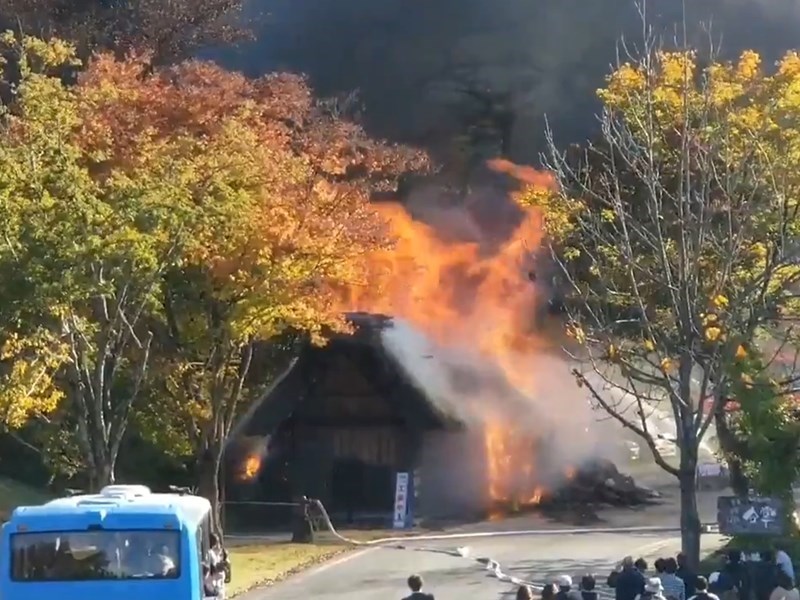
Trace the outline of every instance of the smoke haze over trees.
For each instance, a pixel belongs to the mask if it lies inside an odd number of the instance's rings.
[[[458,91],[467,81],[489,87],[498,95],[510,94],[515,117],[510,159],[533,162],[542,148],[543,115],[547,115],[561,142],[579,141],[595,127],[596,91],[615,59],[616,46],[622,34],[631,44],[641,39],[641,23],[633,2],[616,0],[434,0],[427,2],[351,0],[248,0],[243,13],[251,20],[256,40],[212,55],[222,58],[227,65],[254,74],[277,69],[309,73],[316,91],[324,95],[360,90],[367,121],[376,134],[424,144],[447,156],[449,140],[458,135],[460,112],[480,113],[480,106]],[[722,57],[734,57],[747,47],[760,52],[768,64],[794,44],[800,19],[800,6],[792,0],[694,0],[686,3],[690,45],[707,46],[708,34],[699,23],[711,23],[714,38],[722,41]],[[682,18],[681,0],[648,0],[647,15],[654,28],[667,38],[673,37]]]

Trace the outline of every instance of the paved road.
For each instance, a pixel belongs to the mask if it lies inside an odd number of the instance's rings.
[[[494,531],[547,530],[544,534],[489,537],[408,543],[407,549],[375,548],[355,552],[269,588],[244,594],[240,600],[294,600],[300,598],[313,598],[317,600],[384,600],[399,599],[406,595],[405,578],[415,572],[422,575],[429,589],[441,600],[453,599],[486,600],[511,598],[515,587],[491,576],[474,558],[486,557],[499,562],[505,573],[540,585],[565,572],[575,576],[590,572],[605,576],[624,555],[643,556],[651,561],[661,556],[675,555],[680,547],[679,533],[600,533],[568,534],[557,531],[573,528],[678,527],[677,489],[668,485],[659,488],[664,495],[659,504],[637,508],[605,508],[588,518],[584,515],[565,515],[551,516],[531,514],[492,523],[469,524],[450,530],[462,533]],[[697,495],[701,518],[705,522],[715,522],[717,492],[702,492]],[[449,556],[441,551],[465,545],[470,547],[470,558]],[[716,535],[704,535],[703,548],[709,551],[719,546],[723,539]],[[611,599],[607,589],[602,595]]]
[[[405,577],[414,572],[421,574],[426,582],[426,587],[440,599],[502,599],[511,597],[513,586],[491,577],[483,567],[470,558],[455,557],[434,551],[467,544],[473,557],[485,556],[500,562],[505,573],[539,584],[549,581],[555,576],[566,572],[575,576],[591,572],[605,575],[626,554],[644,556],[652,561],[660,556],[674,555],[680,547],[679,538],[657,534],[594,534],[550,534],[534,536],[514,536],[420,543],[407,549],[374,548],[352,554],[267,589],[246,594],[241,600],[295,600],[299,598],[313,598],[317,600],[386,600],[402,598],[405,594]],[[708,550],[720,544],[719,536],[704,536],[704,545]]]

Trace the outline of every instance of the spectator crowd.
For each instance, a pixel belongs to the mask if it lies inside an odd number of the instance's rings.
[[[722,568],[706,577],[699,575],[689,567],[684,554],[656,560],[651,571],[647,562],[641,558],[635,560],[629,556],[607,578],[606,585],[613,590],[615,600],[800,600],[800,592],[796,586],[794,568],[789,555],[780,549],[776,552],[768,551],[748,556],[737,550],[732,550],[727,553],[725,562]],[[540,600],[599,600],[596,576],[588,574],[582,577],[578,586],[574,587],[572,576],[560,575],[555,581],[544,586],[540,595]],[[412,593],[403,600],[434,600],[434,595],[421,591],[423,583],[420,576],[412,575],[408,580],[408,585]],[[535,600],[534,590],[525,584],[517,589],[516,600]]]

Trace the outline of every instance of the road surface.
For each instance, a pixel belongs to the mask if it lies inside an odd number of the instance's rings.
[[[427,590],[444,599],[499,599],[513,597],[514,586],[494,578],[472,558],[455,557],[435,551],[468,544],[471,557],[487,557],[499,562],[505,573],[541,585],[557,575],[566,573],[576,577],[588,572],[596,573],[604,580],[610,570],[624,555],[643,556],[651,561],[661,556],[675,555],[680,546],[679,537],[660,534],[621,534],[617,533],[567,534],[548,533],[544,535],[513,536],[415,543],[406,549],[374,548],[355,552],[269,588],[244,594],[241,600],[295,600],[299,598],[312,598],[319,600],[398,600],[406,595],[405,580],[410,573],[419,573],[425,581]],[[703,538],[706,550],[719,546],[720,536],[708,535]],[[613,597],[606,590],[602,593],[605,598]]]
[[[503,531],[536,530],[546,532],[535,535],[518,535],[412,542],[403,550],[391,548],[373,548],[357,551],[270,587],[244,594],[240,600],[294,600],[300,598],[319,600],[398,600],[408,594],[404,581],[411,573],[419,573],[426,582],[426,588],[441,599],[487,600],[512,598],[514,586],[494,578],[474,558],[484,557],[497,561],[505,573],[541,585],[564,573],[577,577],[588,572],[597,574],[602,582],[610,571],[625,555],[642,556],[651,562],[659,557],[675,555],[680,547],[679,529],[678,490],[672,485],[655,486],[653,481],[646,484],[658,488],[664,495],[657,505],[634,508],[605,508],[590,516],[562,514],[556,515],[529,514],[496,522],[466,524],[447,531],[467,534]],[[568,534],[563,532],[570,529],[604,528],[609,529],[644,527],[674,527],[669,533],[628,532]],[[720,492],[699,492],[698,505],[702,522],[716,521],[716,499]],[[703,535],[703,551],[711,551],[723,543],[719,535]],[[470,558],[450,556],[441,551],[469,545]],[[601,598],[613,598],[608,589],[602,586]]]

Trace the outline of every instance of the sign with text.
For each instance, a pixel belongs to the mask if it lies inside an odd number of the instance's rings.
[[[396,529],[401,529],[408,526],[409,490],[409,473],[405,472],[399,472],[396,476],[396,487],[394,507],[393,527]]]
[[[741,535],[745,534],[754,535],[783,535],[786,528],[784,508],[781,500],[773,498],[756,496],[744,498],[728,496],[719,496],[717,503],[717,519],[721,535]]]

